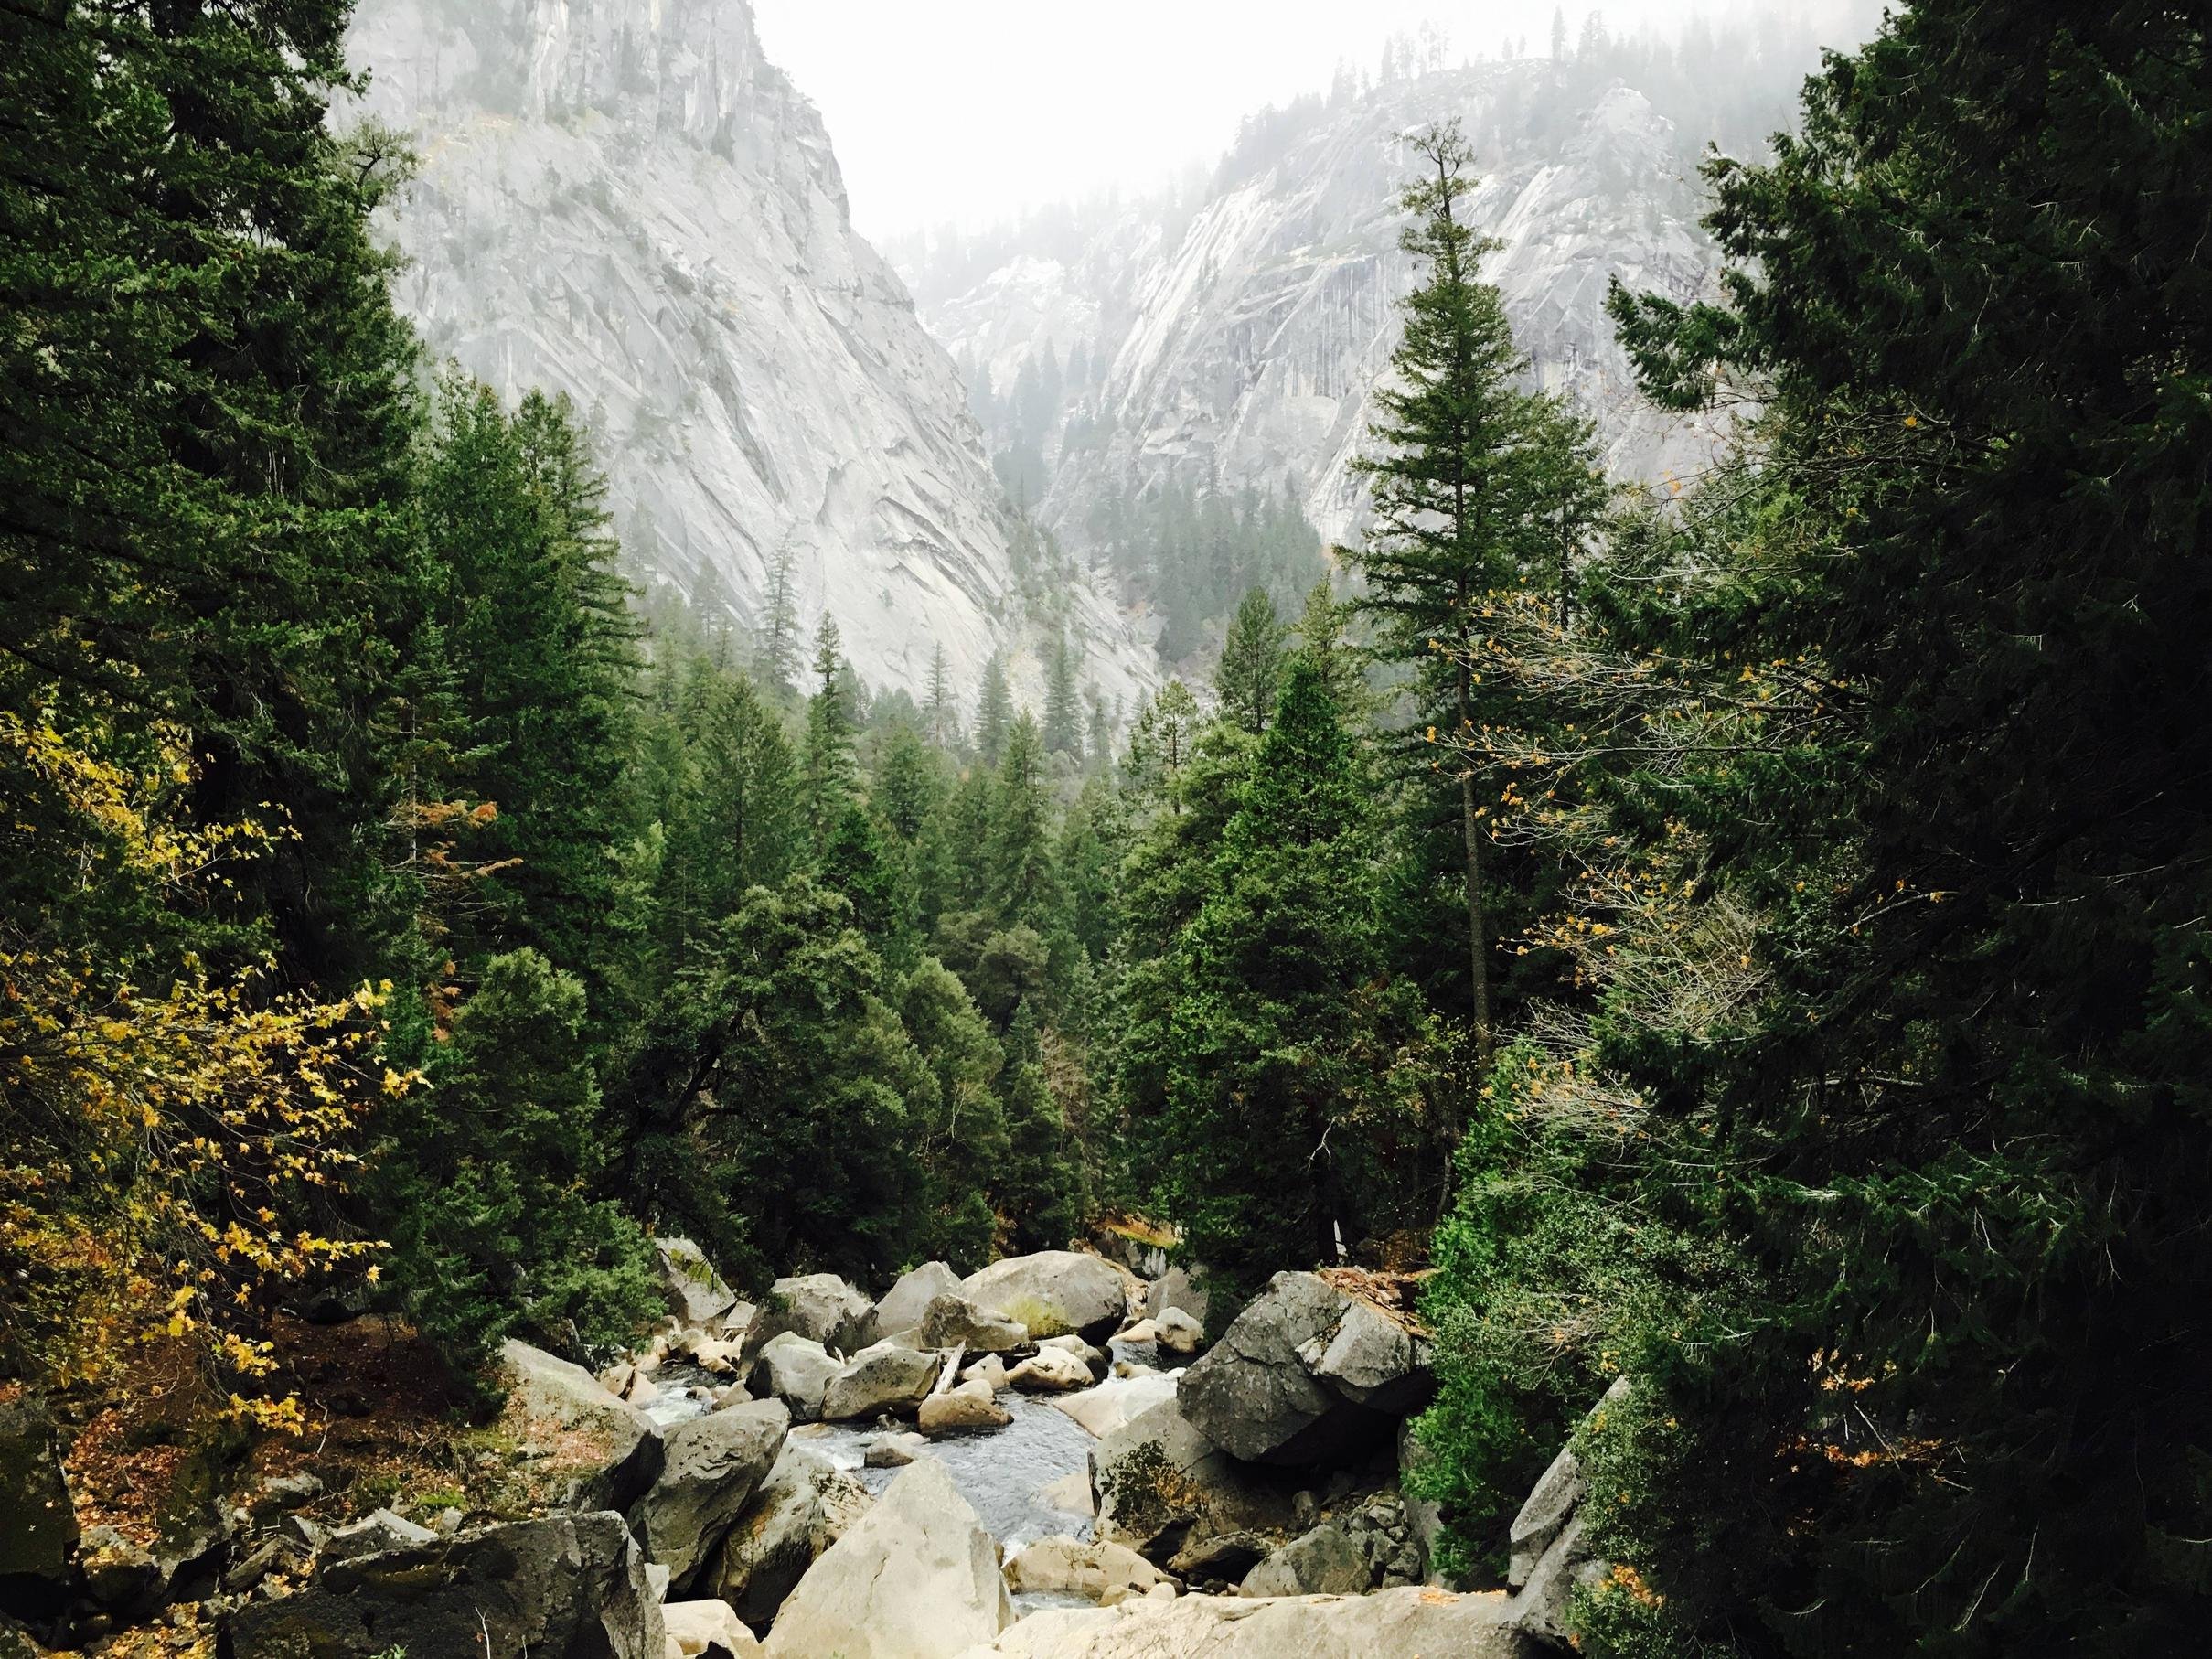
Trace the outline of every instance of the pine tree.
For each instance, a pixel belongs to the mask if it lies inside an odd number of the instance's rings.
[[[1002,926],[1027,925],[1042,936],[1051,929],[1059,897],[1052,855],[1050,799],[1044,776],[1042,741],[1036,722],[1024,711],[1013,724],[996,776],[988,851],[991,913]]]
[[[757,671],[764,683],[779,698],[788,699],[796,695],[800,648],[793,551],[787,541],[779,547],[772,562],[756,652]]]
[[[1001,1090],[1010,1148],[999,1178],[999,1208],[1009,1220],[1010,1246],[1016,1252],[1066,1248],[1082,1226],[1081,1172],[1070,1145],[1064,1115],[1047,1081],[1039,1027],[1030,1004],[1024,1000],[1015,1015],[1006,1041],[1008,1068]]]
[[[1225,715],[1256,736],[1263,734],[1275,709],[1283,667],[1283,630],[1272,601],[1264,588],[1248,589],[1238,608],[1225,641],[1215,684],[1216,697]]]
[[[1373,486],[1376,523],[1358,558],[1368,582],[1362,607],[1375,617],[1392,654],[1419,669],[1430,740],[1471,738],[1480,712],[1474,661],[1485,634],[1484,610],[1501,594],[1550,566],[1544,556],[1597,514],[1603,491],[1589,454],[1589,431],[1557,401],[1521,391],[1515,382],[1527,362],[1514,345],[1498,291],[1480,281],[1476,266],[1487,245],[1459,215],[1472,155],[1455,123],[1427,130],[1413,145],[1433,173],[1406,189],[1402,205],[1414,220],[1402,236],[1404,251],[1427,265],[1427,280],[1407,298],[1405,339],[1392,359],[1396,380],[1376,394],[1383,417],[1371,433],[1377,452],[1361,466]],[[1493,1040],[1490,924],[1484,870],[1488,809],[1477,801],[1496,795],[1492,781],[1458,765],[1472,1021],[1478,1057],[1487,1063]]]
[[[979,695],[976,732],[977,751],[986,767],[997,767],[1012,718],[1012,705],[1001,658],[995,651],[986,662]]]
[[[956,694],[952,684],[942,644],[934,647],[931,669],[923,708],[926,734],[935,747],[949,752],[959,749],[963,738]]]
[[[1064,634],[1056,638],[1047,664],[1047,690],[1042,738],[1046,753],[1070,755],[1080,762],[1082,755],[1081,707],[1075,679],[1074,662]]]
[[[801,782],[805,813],[818,857],[826,853],[831,836],[860,793],[860,776],[855,749],[856,731],[835,618],[825,613],[818,631],[814,672],[817,690],[808,703]]]
[[[1420,1013],[1408,989],[1380,985],[1381,943],[1374,902],[1375,847],[1365,782],[1353,744],[1314,665],[1293,658],[1272,729],[1260,744],[1219,845],[1201,906],[1173,947],[1180,995],[1163,1042],[1167,1204],[1197,1254],[1229,1284],[1252,1290],[1273,1270],[1339,1258],[1341,1248],[1394,1222],[1388,1148],[1420,1134]]]

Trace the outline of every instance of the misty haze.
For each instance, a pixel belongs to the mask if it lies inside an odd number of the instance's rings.
[[[12,0],[0,8],[0,1655],[279,1659],[1077,1659],[2184,1654],[2212,1612],[2212,1343],[2197,1312],[2212,1274],[2212,63],[2196,8],[2132,0]]]

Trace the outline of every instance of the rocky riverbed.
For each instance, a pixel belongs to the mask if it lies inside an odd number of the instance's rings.
[[[784,1279],[760,1301],[740,1299],[685,1240],[661,1241],[672,1314],[648,1344],[593,1368],[515,1341],[504,1348],[504,1452],[472,1457],[529,1472],[524,1497],[502,1505],[459,1497],[325,1525],[272,1495],[208,1548],[189,1621],[214,1619],[231,1659],[359,1659],[561,1653],[606,1659],[843,1654],[850,1659],[1046,1654],[1282,1653],[1532,1654],[1565,1642],[1569,1591],[1603,1569],[1581,1545],[1579,1480],[1570,1453],[1545,1477],[1514,1533],[1516,1593],[1462,1594],[1431,1571],[1432,1515],[1401,1490],[1410,1418],[1430,1395],[1427,1338],[1403,1305],[1352,1274],[1284,1274],[1217,1331],[1202,1282],[1177,1269],[1151,1279],[1087,1250],[1003,1260],[967,1278],[933,1262],[874,1297],[824,1274]],[[46,1591],[65,1623],[117,1583],[115,1563],[56,1550]],[[127,1616],[155,1615],[164,1598],[149,1579]]]

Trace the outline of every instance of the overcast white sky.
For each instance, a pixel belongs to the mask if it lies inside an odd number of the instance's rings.
[[[1082,198],[1116,184],[1141,189],[1191,164],[1217,160],[1244,114],[1327,86],[1340,58],[1375,69],[1387,38],[1432,20],[1448,32],[1451,64],[1478,50],[1495,58],[1505,37],[1527,36],[1532,54],[1547,52],[1555,0],[754,0],[765,50],[821,108],[849,185],[857,229],[876,239],[951,220],[988,225],[1035,204]],[[1700,13],[1717,19],[1738,10],[1744,0],[1606,0],[1597,7],[1615,34]],[[1577,32],[1591,0],[1565,5],[1570,32]],[[1810,0],[1768,0],[1800,10]]]

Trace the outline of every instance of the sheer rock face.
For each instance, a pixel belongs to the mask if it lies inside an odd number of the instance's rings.
[[[1101,501],[1175,479],[1200,488],[1294,490],[1315,525],[1332,541],[1355,536],[1368,511],[1364,484],[1349,469],[1375,415],[1373,395],[1402,332],[1398,303],[1418,273],[1396,244],[1404,220],[1395,202],[1416,163],[1405,137],[1432,121],[1458,116],[1476,151],[1480,186],[1468,205],[1477,230],[1503,244],[1484,260],[1483,274],[1500,286],[1535,382],[1570,396],[1598,423],[1605,460],[1619,477],[1661,482],[1706,465],[1716,448],[1714,425],[1664,415],[1643,406],[1603,307],[1609,279],[1688,299],[1711,285],[1719,259],[1701,227],[1695,150],[1631,87],[1571,94],[1554,86],[1546,62],[1492,63],[1395,83],[1316,117],[1267,164],[1227,178],[1179,230],[1164,211],[1127,211],[1099,228],[1079,258],[1065,262],[1021,254],[970,289],[931,303],[927,320],[950,349],[989,373],[1001,397],[1048,339],[1063,359],[1080,343],[1085,359],[1111,363],[1102,383],[1069,400],[1099,423],[1097,439],[1060,456],[1043,515],[1072,543]]]
[[[958,689],[971,695],[991,650],[1009,649],[1017,692],[1038,701],[1042,673],[1021,618],[1003,509],[950,358],[923,330],[903,283],[850,225],[841,175],[817,112],[763,54],[747,0],[364,0],[348,42],[352,61],[372,74],[362,112],[411,135],[423,165],[389,223],[408,262],[394,290],[432,348],[513,396],[531,387],[569,393],[591,422],[610,476],[616,525],[637,568],[741,626],[760,622],[775,561],[789,554],[801,625],[834,614],[848,654],[871,683],[920,691],[940,645]],[[1085,677],[1107,694],[1135,694],[1156,675],[1124,619],[1093,589],[1078,584],[1068,624]]]

